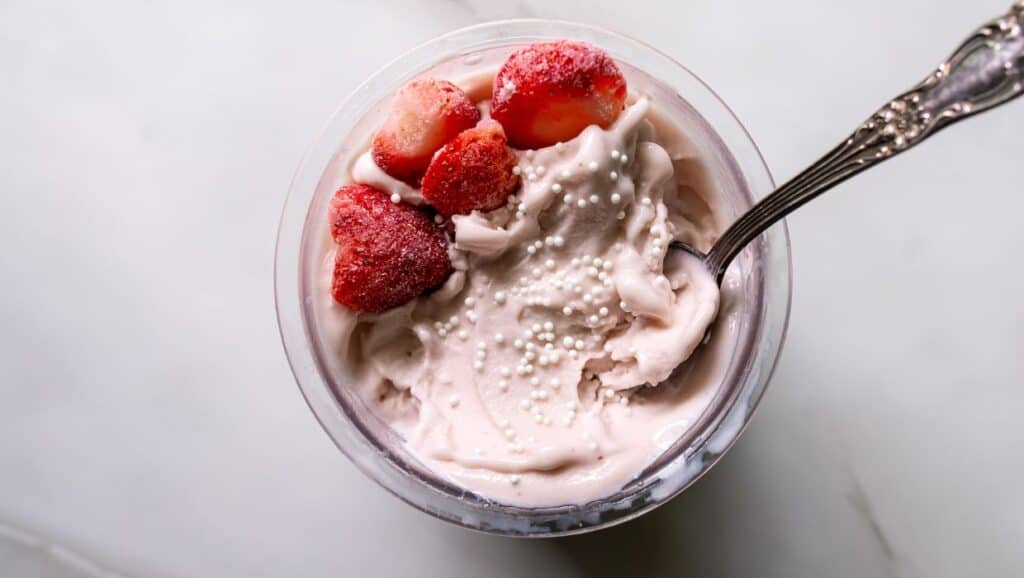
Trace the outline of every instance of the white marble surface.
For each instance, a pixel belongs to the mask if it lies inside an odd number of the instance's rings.
[[[1024,277],[1016,249],[1024,245],[1021,160],[1024,101],[972,121],[815,202],[790,220],[796,279],[790,338],[779,371],[751,428],[718,468],[674,502],[634,523],[586,537],[536,543],[468,533],[413,511],[358,474],[322,433],[294,386],[277,338],[270,276],[276,221],[291,174],[308,143],[342,97],[368,74],[412,45],[444,31],[485,19],[535,15],[588,21],[643,38],[687,64],[719,92],[751,130],[776,175],[786,177],[817,156],[881,102],[925,74],[971,27],[1007,8],[1008,0],[819,2],[815,0],[646,2],[539,0],[496,2],[480,0],[277,3],[249,2],[110,3],[10,1],[0,2],[0,376],[0,576],[104,576],[91,563],[134,577],[231,577],[616,575],[773,576],[1010,576],[1024,569]]]

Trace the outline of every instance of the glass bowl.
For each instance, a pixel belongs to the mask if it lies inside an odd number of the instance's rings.
[[[735,442],[748,423],[771,377],[783,343],[789,314],[791,277],[788,235],[784,225],[774,227],[747,248],[732,266],[739,271],[736,342],[723,382],[703,415],[677,442],[616,494],[585,504],[530,509],[498,503],[436,478],[415,464],[385,436],[373,432],[360,417],[355,394],[325,371],[309,316],[314,290],[307,281],[312,224],[322,220],[327,202],[341,178],[337,164],[344,142],[349,148],[363,144],[352,136],[371,114],[380,114],[381,102],[416,75],[435,66],[461,62],[471,65],[476,55],[535,42],[563,38],[577,39],[602,47],[629,71],[641,71],[657,81],[687,118],[688,130],[700,133],[694,140],[728,177],[735,202],[729,208],[731,219],[774,189],[772,178],[753,140],[727,106],[700,79],[671,58],[636,40],[592,26],[549,20],[509,20],[463,28],[431,40],[388,64],[356,89],[341,105],[307,153],[295,174],[281,218],[276,249],[275,284],[277,313],[283,344],[300,390],[325,431],[358,468],[394,495],[426,513],[464,527],[497,534],[536,537],[565,535],[596,530],[632,519],[668,501],[708,471]]]

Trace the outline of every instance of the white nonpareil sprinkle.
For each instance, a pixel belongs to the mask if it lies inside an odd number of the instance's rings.
[[[493,298],[496,303],[500,305],[506,301],[506,293],[503,291],[499,291],[494,294]]]
[[[572,308],[568,306],[564,306],[562,309],[563,314],[566,316],[571,316],[573,312]]]
[[[611,158],[615,160],[619,159],[621,155],[621,154],[617,149],[613,149],[610,153]]]
[[[436,224],[442,224],[444,220],[442,216],[438,214],[434,215],[434,219],[433,219]]]
[[[590,195],[589,199],[591,204],[598,204],[600,200],[598,196],[599,195],[594,194]]]
[[[514,166],[512,170],[513,174],[517,176],[521,175],[522,171],[521,167],[517,165],[518,166]]]
[[[561,184],[559,183],[554,183],[551,188],[551,189],[554,193],[558,193],[562,192],[563,188]]]
[[[500,369],[500,373],[503,377],[507,377],[506,378],[511,376],[511,370],[507,367],[503,367]]]
[[[459,339],[464,341],[464,340],[468,339],[468,332],[465,330],[460,330],[457,335]]]
[[[521,481],[521,476],[517,475],[513,475],[509,477],[509,482],[513,485],[518,485]]]
[[[617,180],[619,176],[618,172],[614,171],[609,172],[609,179],[613,181]]]
[[[582,208],[586,208],[587,204],[586,200],[581,198],[577,202],[577,207]]]
[[[549,270],[553,270],[554,269],[556,264],[555,264],[554,260],[551,259],[547,259],[544,264],[545,268]]]
[[[592,173],[594,173],[598,171],[599,167],[599,163],[596,161],[590,161],[587,165],[587,169]]]
[[[652,200],[648,197],[644,197],[641,202],[643,205],[648,206],[652,205]]]
[[[601,307],[599,310],[599,315],[603,317],[608,315],[609,311],[607,307]]]
[[[494,339],[495,343],[500,344],[504,343],[504,338],[503,334],[499,333],[495,333]]]
[[[625,212],[619,211],[621,212],[617,213],[616,217],[618,220],[622,220],[625,219],[626,215]]]
[[[560,178],[565,179],[569,179],[572,175],[571,176],[571,171],[568,169],[563,169],[560,174]]]
[[[626,154],[621,154],[619,160],[621,164],[625,164],[628,162],[629,158]]]
[[[458,407],[460,403],[460,399],[456,395],[455,397],[454,395],[449,398],[448,403],[450,407],[454,408]]]
[[[390,197],[391,202],[395,204],[397,204],[401,202],[401,196],[397,193],[393,193]]]

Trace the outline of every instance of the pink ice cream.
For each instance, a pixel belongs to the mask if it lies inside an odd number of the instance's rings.
[[[436,475],[476,493],[511,505],[540,506],[587,502],[614,493],[652,462],[699,418],[716,391],[732,339],[726,328],[705,346],[706,364],[682,383],[666,379],[693,354],[719,310],[720,294],[715,282],[696,259],[667,247],[674,238],[706,250],[719,233],[715,191],[685,168],[699,165],[679,128],[663,119],[647,98],[639,94],[608,130],[592,125],[572,141],[518,154],[523,186],[500,210],[455,217],[455,241],[451,254],[456,271],[441,289],[380,315],[356,314],[330,299],[330,242],[323,243],[323,300],[315,304],[322,338],[338,356],[335,364],[373,412],[401,436],[407,450]],[[351,180],[370,184],[412,203],[422,203],[417,190],[384,174],[365,153],[350,161]],[[467,81],[469,92],[480,91],[479,81]]]

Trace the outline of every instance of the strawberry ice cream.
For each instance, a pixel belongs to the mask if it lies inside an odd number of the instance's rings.
[[[454,120],[403,128],[394,109],[369,150],[349,161],[352,185],[341,187],[328,217],[332,234],[323,244],[323,297],[315,306],[320,336],[335,356],[328,366],[359,392],[368,410],[402,438],[406,450],[434,475],[483,496],[518,506],[546,506],[586,502],[612,494],[640,473],[695,422],[716,392],[729,331],[712,335],[705,363],[696,371],[677,373],[701,342],[720,308],[719,288],[698,260],[667,248],[674,238],[706,250],[719,232],[714,191],[687,169],[700,161],[688,156],[686,135],[664,117],[642,91],[630,91],[611,58],[580,42],[534,44],[513,54],[503,66],[466,79],[448,79],[461,88],[420,106],[405,92],[393,106],[410,110],[459,111]],[[482,114],[479,124],[464,107],[469,94]]]

